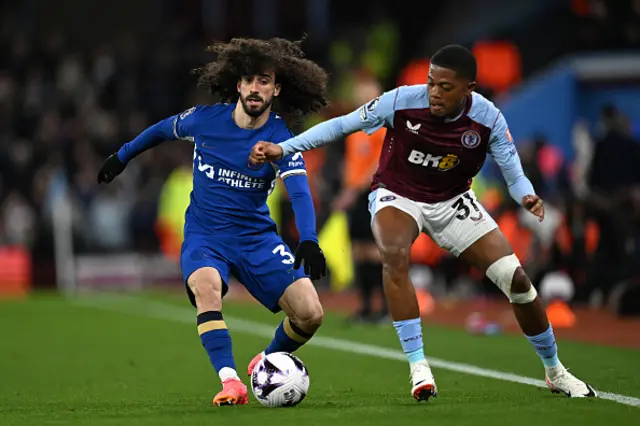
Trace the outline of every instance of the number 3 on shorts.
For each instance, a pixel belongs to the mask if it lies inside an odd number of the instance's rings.
[[[281,245],[276,246],[272,252],[274,254],[278,254],[284,258],[282,261],[283,264],[290,265],[294,263],[294,256],[286,250],[284,244],[279,244]]]
[[[468,192],[462,195],[464,196],[459,197],[452,206],[453,209],[457,210],[456,219],[463,220],[470,216],[471,211],[465,200],[465,198],[475,211],[477,215],[469,218],[474,221],[478,221],[483,218],[483,214],[476,204],[473,198]]]

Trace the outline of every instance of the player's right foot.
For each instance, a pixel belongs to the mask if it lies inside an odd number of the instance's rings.
[[[246,385],[241,380],[234,378],[225,380],[222,384],[224,388],[213,398],[213,405],[219,406],[228,405],[243,405],[248,403],[248,393]]]
[[[580,380],[570,373],[568,371],[561,363],[558,367],[551,368],[547,368],[545,380],[548,387],[554,393],[562,393],[571,398],[598,397],[597,392],[588,384]]]
[[[254,369],[258,362],[264,358],[264,352],[261,352],[252,359],[248,366],[248,376],[251,376]]]
[[[432,396],[437,396],[437,390],[434,377],[428,364],[425,360],[420,362],[417,362],[411,365],[411,381],[413,386],[411,392],[414,398],[418,401],[427,401]]]

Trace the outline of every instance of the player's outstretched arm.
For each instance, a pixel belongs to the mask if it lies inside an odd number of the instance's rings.
[[[252,149],[250,157],[250,161],[254,164],[260,164],[269,161],[276,161],[288,155],[298,152],[304,152],[337,140],[361,129],[361,124],[359,120],[355,121],[352,117],[353,113],[331,119],[314,126],[297,136],[279,144],[263,141],[258,142]]]
[[[505,118],[500,113],[492,131],[489,147],[489,152],[499,166],[503,176],[507,184],[510,195],[516,202],[538,217],[541,222],[544,218],[544,207],[542,199],[536,194],[532,184],[524,173],[518,153],[509,131]]]
[[[354,132],[364,130],[370,135],[384,126],[393,115],[398,89],[394,89],[367,103],[351,113],[330,119],[314,126],[297,136],[276,144],[270,142],[260,141],[253,147],[250,156],[250,163],[259,164],[270,161],[277,161],[282,158],[295,153],[307,151],[341,139]]]
[[[109,183],[125,169],[127,163],[132,159],[141,153],[156,146],[164,141],[174,139],[173,130],[173,118],[168,118],[146,129],[130,142],[126,143],[115,153],[109,156],[105,161],[98,174],[97,179],[98,183]]]
[[[98,174],[97,179],[98,183],[109,183],[119,174],[123,171],[128,162],[143,152],[158,145],[164,141],[176,139],[181,139],[193,141],[193,136],[189,136],[194,132],[195,120],[195,113],[200,107],[193,107],[182,113],[169,117],[149,127],[139,134],[136,138],[129,142],[124,144],[117,152],[109,156],[103,164]]]

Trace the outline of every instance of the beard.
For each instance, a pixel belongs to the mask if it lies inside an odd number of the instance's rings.
[[[269,99],[268,101],[264,101],[259,95],[252,94],[243,99],[242,95],[240,98],[243,109],[246,114],[253,118],[256,118],[260,116],[271,106],[273,99]],[[247,102],[252,100],[262,102],[262,103],[256,106],[250,105]]]

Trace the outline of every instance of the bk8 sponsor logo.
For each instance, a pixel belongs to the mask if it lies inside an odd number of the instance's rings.
[[[438,170],[439,171],[447,171],[452,169],[458,165],[460,161],[457,155],[453,154],[449,154],[437,156],[429,153],[424,153],[416,150],[412,150],[407,160],[411,163]]]

